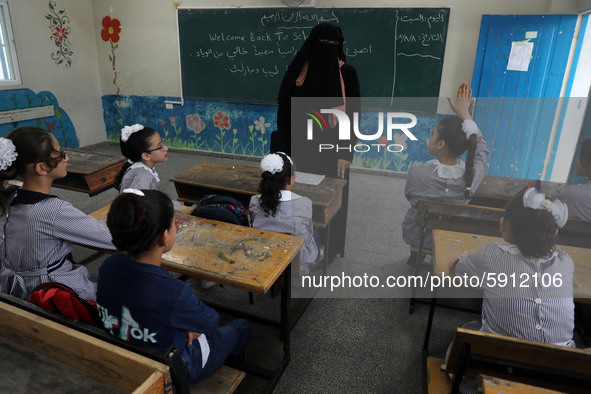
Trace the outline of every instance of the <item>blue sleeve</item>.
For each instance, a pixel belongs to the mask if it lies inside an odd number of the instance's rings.
[[[189,285],[185,283],[185,288],[173,308],[171,316],[171,322],[172,326],[180,330],[198,332],[204,332],[214,330],[219,326],[219,314],[212,308],[206,305],[201,301],[197,297]]]
[[[68,202],[60,200],[61,206],[57,209],[52,230],[52,236],[66,241],[100,249],[113,250],[117,250],[112,241],[112,236],[106,224],[84,213]]]

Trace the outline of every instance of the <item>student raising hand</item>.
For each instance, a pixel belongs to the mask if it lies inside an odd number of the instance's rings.
[[[466,82],[463,82],[458,88],[458,94],[454,102],[450,97],[447,98],[451,108],[458,117],[463,120],[470,119],[472,118],[469,109],[471,101],[472,94],[472,90]]]

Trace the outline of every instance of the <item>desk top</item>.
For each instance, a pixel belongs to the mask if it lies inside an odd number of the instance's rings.
[[[482,182],[475,193],[475,197],[498,198],[508,200],[511,198],[532,180],[524,179],[493,176],[485,176]],[[541,181],[541,191],[549,197],[553,196],[558,190],[568,184],[564,183],[547,181]]]
[[[177,213],[175,220],[177,227],[177,235],[176,242],[172,250],[162,256],[162,266],[168,270],[182,273],[260,294],[265,294],[298,254],[304,243],[303,238],[210,220]],[[94,217],[105,222],[110,205],[109,205],[90,214]]]
[[[433,232],[433,241],[434,273],[438,274],[443,273],[450,275],[448,264],[457,257],[466,256],[475,252],[482,247],[489,243],[498,243],[504,241],[499,237],[474,234],[435,229]],[[573,283],[573,289],[575,298],[584,299],[590,299],[585,302],[591,302],[591,249],[571,246],[559,245],[558,247],[569,255],[573,260],[575,267],[575,271]]]
[[[125,161],[126,160],[124,156],[112,155],[88,151],[64,148],[63,150],[68,154],[69,160],[66,172],[84,175],[89,175],[109,167],[116,165]]]
[[[532,394],[560,394],[560,392],[540,387],[533,386],[526,384],[508,380],[490,376],[485,376],[479,375],[479,379],[483,394],[521,394],[525,393]]]
[[[216,189],[236,193],[251,195],[255,195],[259,193],[259,188],[261,177],[261,171],[258,167],[209,162],[205,161],[170,179],[171,182]],[[292,187],[292,191],[300,195],[308,197],[314,205],[325,207],[329,206],[334,197],[345,185],[347,181],[343,179],[325,177],[323,181],[317,186],[313,185],[298,183],[296,177],[296,182]]]

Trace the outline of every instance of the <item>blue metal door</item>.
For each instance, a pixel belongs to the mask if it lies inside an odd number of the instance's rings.
[[[569,54],[578,15],[512,15],[504,16],[483,14],[472,82],[473,95],[476,99],[474,118],[486,137],[491,154],[488,159],[488,175],[520,178],[539,179],[542,173]],[[509,60],[513,47],[523,45],[531,47],[531,59],[526,59],[527,69],[517,67],[520,71],[508,69]],[[512,60],[520,58],[516,55]]]

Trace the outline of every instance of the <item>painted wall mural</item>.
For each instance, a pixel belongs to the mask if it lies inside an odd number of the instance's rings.
[[[102,18],[102,28],[100,34],[103,41],[110,43],[111,49],[111,54],[109,54],[109,59],[111,63],[114,76],[112,81],[116,89],[117,104],[119,104],[119,98],[120,88],[117,83],[117,77],[118,73],[116,69],[115,60],[116,60],[115,51],[118,47],[118,43],[120,39],[121,27],[120,21],[116,18],[111,18],[108,14]],[[120,111],[118,111],[120,118],[118,124],[123,125],[124,118]]]
[[[271,132],[275,129],[277,107],[270,105],[260,105],[194,100],[184,100],[184,106],[175,105],[170,111],[166,109],[165,101],[175,101],[177,97],[108,95],[102,97],[103,111],[108,140],[118,142],[121,128],[120,119],[125,119],[127,124],[139,123],[157,129],[167,147],[255,157],[261,157],[269,153]],[[369,150],[361,144],[355,145],[354,167],[406,173],[413,161],[425,162],[434,158],[428,154],[426,145],[433,128],[442,116],[417,115],[417,125],[411,130],[419,141],[410,141],[404,133],[393,133],[393,141],[388,142],[404,147],[400,152],[392,151],[383,148],[379,150],[373,146]],[[363,113],[361,123],[364,130],[377,130],[378,115],[371,113]]]
[[[46,129],[52,132],[62,147],[79,148],[79,141],[73,123],[65,111],[60,107],[57,99],[51,92],[45,91],[35,93],[28,89],[11,90],[0,91],[0,111],[4,111],[31,108],[43,106],[53,105],[55,114],[51,117],[39,118],[35,118],[12,123],[0,124],[0,136],[4,136],[14,128],[26,126],[34,126]]]
[[[71,48],[71,44],[69,38],[71,31],[69,17],[64,9],[57,10],[55,1],[49,1],[48,5],[49,9],[49,13],[44,16],[49,22],[49,28],[51,33],[50,38],[57,47],[56,51],[51,53],[51,57],[57,65],[63,64],[67,67],[70,67],[72,62],[71,57],[74,53]]]

